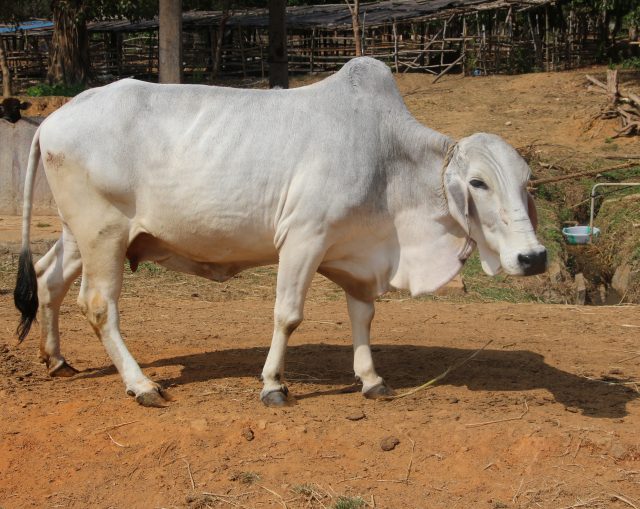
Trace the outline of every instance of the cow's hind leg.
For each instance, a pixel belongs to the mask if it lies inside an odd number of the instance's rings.
[[[80,273],[82,263],[76,240],[64,224],[61,238],[55,244],[35,265],[35,269],[38,281],[38,295],[41,327],[40,356],[41,361],[45,363],[51,376],[67,377],[75,375],[78,371],[66,362],[60,351],[59,320],[59,313],[61,304],[72,283]]]
[[[365,397],[370,398],[375,398],[394,395],[394,392],[376,372],[373,362],[370,346],[370,330],[375,311],[373,302],[367,302],[359,300],[346,293],[348,311],[352,327],[353,344],[354,352],[354,371],[356,376],[363,384],[362,392]]]
[[[124,382],[127,394],[134,396],[137,402],[144,406],[164,406],[167,398],[159,385],[151,381],[144,375],[139,366],[126,347],[119,328],[118,300],[122,286],[124,262],[127,244],[127,232],[125,227],[112,226],[103,228],[98,234],[99,238],[94,239],[85,246],[81,245],[83,260],[83,276],[78,303],[120,374]]]
[[[324,253],[325,248],[320,242],[315,246],[301,238],[297,243],[294,236],[290,232],[285,245],[280,249],[276,291],[276,301],[274,311],[274,329],[271,346],[262,372],[263,388],[261,394],[261,399],[266,406],[283,406],[287,404],[288,390],[284,382],[284,362],[287,344],[290,336],[303,320],[304,301],[307,291]]]

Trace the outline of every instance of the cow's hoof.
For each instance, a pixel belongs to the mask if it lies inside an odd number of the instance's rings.
[[[157,390],[153,390],[141,393],[135,396],[136,402],[143,406],[148,407],[153,407],[162,408],[167,406],[167,402],[170,401],[169,395],[162,388]]]
[[[52,377],[71,377],[80,372],[65,361],[64,361],[53,369],[49,370],[49,375]]]
[[[159,384],[149,381],[146,389],[136,393],[133,389],[129,388],[125,392],[130,396],[135,397],[136,402],[145,407],[157,407],[159,408],[166,407],[168,402],[173,400],[170,394],[159,385]]]
[[[282,388],[261,393],[261,399],[263,403],[268,407],[282,407],[290,405],[291,401],[288,396],[288,390],[286,386],[282,386]]]
[[[380,398],[391,397],[396,394],[394,390],[386,384],[387,383],[383,381],[378,384],[373,386],[364,392],[363,393],[363,397],[370,399],[376,399]]]

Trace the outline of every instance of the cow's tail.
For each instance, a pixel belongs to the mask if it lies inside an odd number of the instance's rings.
[[[17,328],[17,334],[20,342],[27,336],[32,324],[35,320],[38,308],[38,299],[37,280],[30,247],[30,227],[34,186],[36,173],[41,154],[39,140],[39,127],[33,139],[30,150],[24,188],[24,193],[22,227],[22,242],[18,265],[18,271],[16,285],[14,292],[14,304],[21,314],[20,322]]]

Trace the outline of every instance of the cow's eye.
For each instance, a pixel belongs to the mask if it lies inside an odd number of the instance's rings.
[[[473,179],[468,183],[473,187],[479,189],[488,189],[488,187],[485,182],[479,179]]]

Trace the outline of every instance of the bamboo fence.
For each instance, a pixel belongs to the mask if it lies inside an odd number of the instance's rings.
[[[548,0],[460,0],[453,9],[451,2],[414,0],[406,2],[386,2],[361,5],[362,46],[364,54],[385,61],[396,73],[417,72],[429,73],[437,77],[446,72],[460,72],[471,75],[566,70],[596,63],[603,57],[598,41],[598,24],[589,13],[576,10],[568,2]],[[268,71],[268,51],[267,14],[265,9],[234,13],[221,25],[222,12],[186,12],[183,21],[183,56],[185,82],[204,83],[223,78],[265,77]],[[290,73],[312,73],[336,70],[355,55],[355,43],[348,10],[344,4],[288,9],[288,47]],[[158,30],[157,19],[136,23],[118,20],[90,24],[90,50],[94,82],[103,84],[126,76],[155,81],[158,75]],[[14,80],[18,87],[45,80],[51,29],[2,34]],[[219,66],[214,65],[221,26],[223,31]]]

